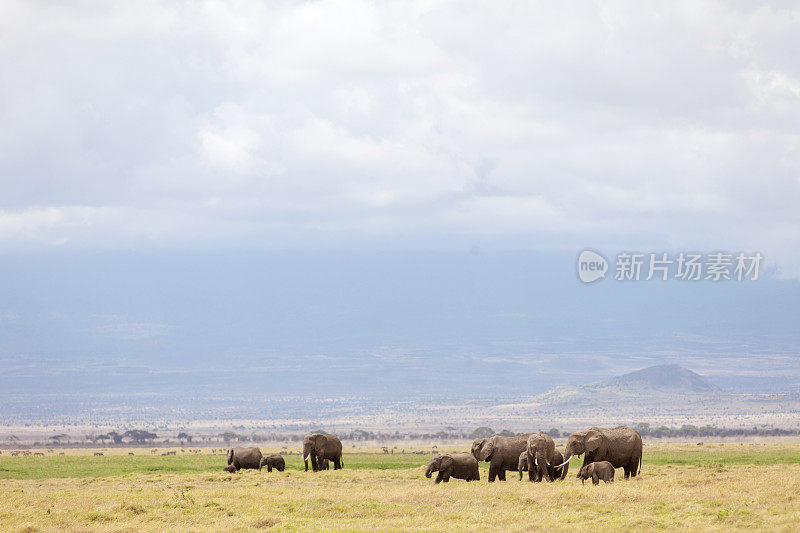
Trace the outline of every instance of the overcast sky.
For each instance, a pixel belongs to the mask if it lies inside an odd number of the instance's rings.
[[[424,249],[450,243],[530,249],[573,248],[588,245],[643,249],[760,250],[787,275],[800,277],[800,10],[790,2],[755,8],[748,2],[605,2],[577,3],[404,1],[400,2],[57,2],[0,0],[0,251],[37,248],[292,247],[366,247],[396,243]]]

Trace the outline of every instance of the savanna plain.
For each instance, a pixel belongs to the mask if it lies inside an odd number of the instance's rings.
[[[194,453],[160,456],[141,450],[111,449],[96,457],[91,450],[69,450],[63,455],[45,452],[40,456],[10,456],[7,450],[0,455],[0,531],[182,531],[219,530],[242,531],[273,530],[422,530],[453,531],[499,529],[518,531],[537,529],[578,530],[597,528],[616,530],[744,530],[796,531],[800,520],[800,442],[774,442],[770,443],[680,444],[645,445],[641,477],[625,481],[619,468],[615,483],[596,486],[575,479],[581,459],[573,459],[567,480],[550,483],[519,482],[517,472],[507,472],[507,482],[487,483],[487,463],[481,463],[481,482],[455,480],[437,485],[423,476],[430,454],[389,453],[363,448],[344,454],[345,469],[304,473],[299,455],[286,455],[286,472],[245,470],[232,474],[224,472],[225,454],[207,449]],[[437,446],[441,452],[468,451],[469,443]],[[278,452],[262,446],[262,452]]]

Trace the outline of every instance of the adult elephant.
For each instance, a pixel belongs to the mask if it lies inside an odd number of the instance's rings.
[[[530,435],[527,441],[527,457],[529,480],[539,482],[544,478],[549,482],[558,479],[563,479],[566,475],[566,473],[560,464],[563,460],[563,456],[555,448],[555,444],[552,438],[547,434],[543,432],[539,432],[538,434]]]
[[[241,469],[260,469],[261,465],[262,455],[259,448],[255,447],[238,447],[227,450],[227,471],[237,471]]]
[[[476,460],[490,462],[489,473],[489,482],[493,482],[497,476],[502,482],[506,480],[505,471],[517,471],[519,467],[519,458],[521,453],[526,450],[529,434],[522,434],[514,437],[497,436],[475,440],[472,445],[471,451]]]
[[[313,471],[316,472],[322,469],[322,460],[328,460],[334,463],[334,470],[343,468],[342,455],[342,445],[340,439],[334,435],[318,433],[314,433],[305,436],[303,443],[303,459],[305,466],[305,471],[308,471],[308,461],[310,458]]]
[[[619,426],[611,429],[596,427],[573,433],[568,439],[565,452],[566,460],[560,466],[565,466],[573,456],[579,456],[585,453],[582,468],[593,462],[608,461],[616,468],[624,468],[625,479],[640,474],[643,447],[641,435],[632,428],[625,426]]]

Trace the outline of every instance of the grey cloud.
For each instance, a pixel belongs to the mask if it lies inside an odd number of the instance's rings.
[[[110,7],[105,4],[6,3],[1,12],[0,135],[0,242],[45,245],[144,243],[263,243],[265,233],[281,242],[302,233],[310,244],[327,242],[329,235],[462,234],[496,235],[527,246],[557,240],[568,246],[598,239],[625,247],[632,241],[657,246],[734,247],[762,250],[789,275],[800,275],[799,163],[800,69],[790,51],[797,48],[800,14],[791,4],[651,3],[556,4],[415,2],[379,3],[340,1],[230,4],[212,1],[193,6],[152,2]]]

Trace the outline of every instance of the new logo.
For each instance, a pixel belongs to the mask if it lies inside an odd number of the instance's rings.
[[[599,279],[604,278],[609,266],[607,260],[601,255],[591,250],[584,250],[578,255],[577,268],[579,279],[585,283],[591,283]]]

